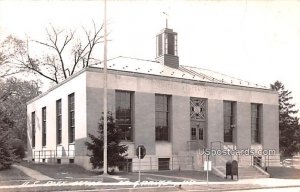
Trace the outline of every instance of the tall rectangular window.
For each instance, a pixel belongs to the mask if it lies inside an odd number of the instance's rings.
[[[46,126],[46,107],[43,107],[42,110],[42,146],[46,146],[46,131],[47,133]]]
[[[260,135],[261,129],[261,104],[251,104],[251,139],[252,143],[258,143],[262,142],[260,140],[261,133]]]
[[[168,43],[168,52],[167,53],[171,55],[175,55],[174,52],[174,44],[175,46],[174,39],[174,35],[169,33],[168,35],[167,33]]]
[[[57,144],[61,144],[62,140],[62,114],[61,103],[61,99],[60,99],[56,101],[56,132]]]
[[[196,129],[197,128],[193,127],[191,129],[191,140],[196,140],[197,138]]]
[[[235,111],[234,113],[235,108],[234,106],[235,102],[229,101],[224,101],[223,109],[224,111],[224,142],[233,142],[233,131],[235,127]]]
[[[32,112],[31,117],[32,131],[32,147],[35,147],[35,112]]]
[[[157,56],[161,56],[163,53],[163,49],[162,44],[163,46],[162,38],[163,40],[162,35],[163,34],[159,34],[157,37],[157,42],[158,40],[157,45],[157,50],[158,48],[157,52]]]
[[[167,95],[162,95],[156,94],[155,97],[155,126],[156,140],[159,141],[169,141],[169,96]]]
[[[116,122],[119,127],[122,131],[122,139],[126,141],[132,141],[132,92],[124,91],[116,91]]]
[[[75,98],[74,93],[73,93],[68,96],[68,119],[69,127],[68,125],[69,129],[69,143],[73,143],[75,140]]]

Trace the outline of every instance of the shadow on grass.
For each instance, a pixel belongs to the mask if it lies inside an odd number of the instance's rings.
[[[300,169],[291,168],[285,167],[268,167],[268,173],[269,173],[271,178],[275,178],[290,179],[300,179]]]
[[[24,173],[18,169],[13,167],[11,167],[9,168],[0,170],[0,181],[4,181],[19,180],[25,180],[32,179]]]
[[[56,179],[63,179],[82,178],[88,178],[102,174],[101,172],[95,171],[90,171],[86,170],[82,167],[75,164],[54,164],[40,163],[36,163],[24,161],[23,161],[19,163],[21,165],[37,171],[49,177]]]

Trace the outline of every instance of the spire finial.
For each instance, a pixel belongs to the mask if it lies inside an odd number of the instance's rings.
[[[166,17],[166,28],[168,28],[168,13],[167,12],[163,12],[163,13]]]

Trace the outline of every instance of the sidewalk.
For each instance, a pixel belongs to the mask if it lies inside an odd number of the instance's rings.
[[[29,168],[19,165],[14,164],[14,165],[11,166],[14,167],[22,171],[27,175],[32,178],[36,180],[52,180],[53,178],[47,176],[42,174],[39,172]]]
[[[300,179],[265,178],[255,179],[244,179],[236,181],[228,180],[218,180],[211,176],[208,185],[207,184],[200,172],[182,172],[175,174],[171,172],[141,173],[141,183],[137,182],[138,174],[134,173],[119,175],[112,175],[104,176],[98,175],[87,178],[57,179],[52,178],[30,168],[25,167],[21,165],[14,165],[12,166],[22,171],[35,180],[18,182],[13,181],[5,186],[0,186],[0,191],[44,191],[42,192],[57,190],[63,190],[67,191],[74,190],[79,190],[86,191],[84,190],[118,191],[132,191],[136,192],[139,191],[143,192],[154,191],[159,191],[163,192],[172,191],[229,191],[251,189],[267,189],[287,187],[300,187]]]

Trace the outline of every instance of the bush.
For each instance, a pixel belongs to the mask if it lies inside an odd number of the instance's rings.
[[[7,138],[7,134],[5,134],[0,136],[0,170],[2,169],[9,168],[16,158],[14,154],[14,151],[12,147],[9,143],[9,139]]]
[[[14,154],[17,158],[22,159],[25,157],[25,150],[24,146],[23,141],[19,139],[15,139],[12,143],[12,149],[14,150]]]
[[[12,138],[10,134],[9,135],[9,130],[13,127],[13,123],[0,109],[0,169],[2,169],[9,168],[14,161],[16,160],[16,155],[15,157],[14,150],[12,144]]]

